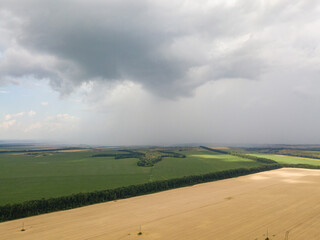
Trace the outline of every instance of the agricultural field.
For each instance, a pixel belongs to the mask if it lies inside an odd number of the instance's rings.
[[[282,155],[288,155],[302,157],[312,158],[316,158],[320,159],[320,151],[314,150],[310,150],[292,149],[280,149],[277,154]]]
[[[39,152],[24,152],[0,153],[0,205],[4,205],[10,203],[18,203],[28,200],[32,200],[70,195],[81,192],[89,192],[149,182],[154,181],[208,173],[230,169],[259,166],[262,164],[252,160],[230,155],[217,153],[198,148],[154,149],[144,149],[120,151],[116,149],[74,149],[45,151],[43,147]],[[139,161],[146,165],[144,166],[138,166]],[[20,146],[16,151],[21,151]],[[11,151],[16,149],[10,148]]]
[[[318,146],[306,146],[300,145],[302,146],[294,146],[267,148],[252,148],[254,149],[246,148],[247,152],[266,154],[283,155],[299,157],[305,158],[309,158],[320,159],[320,147]]]
[[[320,218],[320,207],[319,203],[320,195],[320,170],[284,168],[230,179],[207,183],[141,196],[98,204],[65,211],[58,212],[0,223],[0,233],[1,239],[15,239],[20,240],[43,239],[51,240],[60,239],[80,240],[89,239],[95,240],[110,239],[121,239],[125,240],[146,239],[150,240],[169,239],[234,240],[263,240],[267,238],[271,240],[300,240],[304,239],[313,240],[319,240]]]
[[[286,155],[270,154],[248,154],[253,156],[267,158],[273,160],[281,164],[306,164],[311,165],[320,166],[320,159],[306,158],[302,157],[290,156]]]

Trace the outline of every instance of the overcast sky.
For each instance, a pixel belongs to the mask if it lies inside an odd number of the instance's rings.
[[[31,139],[75,143],[110,145],[170,144],[189,143],[245,144],[256,143],[320,144],[320,2],[316,0],[176,0],[107,0],[0,0],[0,139]]]

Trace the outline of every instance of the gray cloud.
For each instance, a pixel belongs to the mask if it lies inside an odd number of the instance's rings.
[[[259,33],[270,24],[259,24],[263,18],[262,2],[250,1],[241,2],[231,5],[226,2],[218,1],[214,4],[207,2],[162,1],[158,3],[146,0],[132,1],[125,0],[119,1],[61,1],[25,0],[27,1],[1,0],[2,18],[8,24],[3,24],[2,29],[10,28],[10,40],[13,44],[8,43],[7,48],[15,48],[42,59],[39,63],[30,58],[23,61],[10,58],[10,54],[5,52],[1,65],[3,77],[13,77],[32,75],[38,78],[49,78],[53,87],[62,93],[69,92],[82,83],[91,80],[97,80],[111,82],[129,80],[137,83],[159,95],[172,98],[177,95],[189,95],[197,87],[208,81],[226,78],[237,78],[258,79],[267,63],[263,56],[263,41],[254,35]],[[274,6],[267,6],[266,10],[273,10]],[[13,71],[10,64],[15,66]]]
[[[86,109],[69,115],[77,117],[80,131],[74,131],[72,136],[65,133],[64,122],[60,122],[62,131],[52,137],[74,142],[102,144],[156,144],[196,142],[245,143],[319,143],[320,94],[318,90],[320,86],[320,32],[320,2],[315,0],[257,0],[173,1],[125,0],[115,1],[55,0],[0,0],[0,86],[28,77],[48,80],[53,89],[70,97],[60,101],[72,101],[73,97]],[[47,122],[29,126],[28,136],[33,136],[37,126],[37,136],[46,135]],[[5,137],[20,136],[18,129],[14,135],[7,130]],[[56,103],[50,101],[53,110]]]

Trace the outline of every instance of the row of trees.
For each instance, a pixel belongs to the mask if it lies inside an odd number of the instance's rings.
[[[320,166],[318,165],[302,164],[281,164],[282,167],[298,168],[314,169],[320,169]]]
[[[229,153],[232,155],[237,156],[239,157],[248,159],[256,161],[261,163],[268,164],[276,164],[277,162],[273,160],[265,158],[259,157],[254,156],[240,153],[232,152]]]
[[[231,154],[227,151],[226,151],[219,149],[214,149],[203,146],[200,146],[200,148],[202,148],[206,150],[222,154]]]
[[[240,176],[273,169],[282,168],[278,163],[273,165],[264,165],[257,167],[247,168],[243,168],[228,170],[206,174],[189,176],[181,178],[150,182],[144,184],[134,185],[112,189],[87,193],[80,193],[62,197],[29,201],[16,204],[9,204],[4,206],[0,206],[0,222],[15,219],[41,214],[55,211],[64,210],[87,205],[108,201],[136,196],[170,189],[202,183],[211,181],[218,180]]]

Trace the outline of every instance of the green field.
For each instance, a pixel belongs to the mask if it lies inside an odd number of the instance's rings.
[[[117,151],[99,151],[95,150],[80,152],[49,152],[27,153],[0,153],[0,205],[44,198],[63,196],[81,192],[91,192],[97,190],[107,189],[159,180],[181,177],[243,167],[250,167],[262,165],[259,163],[251,160],[224,154],[220,154],[197,148],[190,149],[176,152],[187,156],[184,158],[164,157],[162,160],[151,167],[141,167],[137,166],[138,158],[132,158],[116,159],[113,157],[91,157],[95,154],[114,153]]]
[[[248,154],[254,156],[266,158],[276,161],[281,164],[306,164],[319,166],[320,164],[320,159],[316,159],[299,157],[283,155],[271,154]]]

